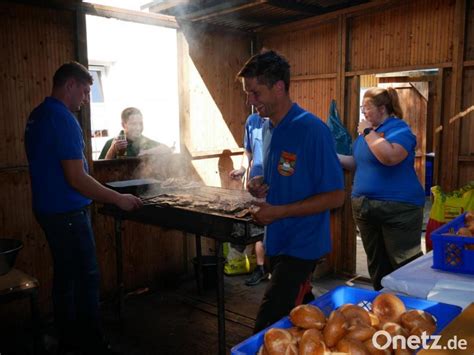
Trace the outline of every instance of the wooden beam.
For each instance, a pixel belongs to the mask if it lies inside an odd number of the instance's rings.
[[[193,21],[197,21],[204,20],[218,16],[226,15],[241,10],[254,7],[268,2],[268,0],[253,0],[250,3],[246,0],[233,0],[229,1],[225,1],[221,2],[217,5],[209,7],[178,18]]]
[[[466,20],[466,0],[456,0],[454,22],[453,45],[453,74],[451,84],[451,96],[449,104],[449,116],[453,116],[461,111],[462,99],[463,66]],[[447,121],[442,124],[444,124],[444,128],[448,130],[448,140],[444,148],[448,150],[448,158],[443,163],[443,169],[447,169],[449,173],[446,177],[447,181],[442,182],[442,185],[446,187],[450,192],[458,187],[458,161],[460,141],[461,125],[459,120],[450,125]]]
[[[191,156],[193,160],[206,159],[219,157],[223,155],[223,150],[221,149],[222,150],[203,151],[195,152],[191,152]],[[240,155],[244,152],[244,148],[232,148],[228,149],[224,149],[228,151],[225,155]]]
[[[463,66],[466,67],[473,67],[474,65],[474,60],[465,60]]]
[[[121,20],[170,28],[178,28],[178,24],[173,16],[169,16],[158,14],[144,12],[124,9],[110,6],[92,4],[88,3],[74,2],[63,0],[51,0],[47,2],[39,0],[17,0],[16,3],[19,3],[46,8],[76,11],[80,11],[86,14],[91,15],[117,19]]]
[[[327,73],[323,74],[305,75],[292,76],[291,78],[291,81],[300,81],[309,80],[328,79],[332,79],[337,77],[337,74],[335,73]]]
[[[88,68],[87,34],[86,29],[86,16],[81,10],[77,9],[75,18],[76,22],[75,35],[75,54],[76,60],[87,68]],[[78,114],[78,119],[83,131],[83,136],[85,144],[85,156],[88,162],[89,169],[89,173],[93,174],[92,152],[91,131],[91,113],[90,102],[82,107]]]
[[[408,66],[392,67],[382,68],[376,69],[372,69],[353,71],[349,71],[345,73],[346,76],[367,75],[383,73],[397,72],[430,69],[449,68],[453,65],[452,62],[446,62],[444,63],[437,63],[421,65]]]
[[[458,159],[459,162],[474,162],[474,156],[472,155],[460,155]]]
[[[190,112],[189,105],[190,107],[189,88],[189,48],[184,34],[180,29],[177,33],[177,55],[178,61],[177,65],[178,69],[178,84],[179,118],[180,151],[185,152],[187,151],[186,147],[191,140],[190,123]]]
[[[151,12],[155,13],[159,13],[162,11],[168,10],[174,7],[181,6],[187,4],[191,3],[190,2],[189,0],[156,0],[141,6],[141,9],[147,9]]]
[[[84,3],[80,3],[79,8],[87,14],[90,15],[105,17],[138,23],[153,25],[164,27],[177,29],[178,25],[174,17],[160,14],[151,13],[129,10],[108,6]]]

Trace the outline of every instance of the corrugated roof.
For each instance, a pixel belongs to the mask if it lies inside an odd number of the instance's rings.
[[[152,12],[168,15],[175,16],[177,20],[200,24],[208,24],[246,31],[252,31],[266,27],[300,20],[368,2],[369,0],[275,0],[230,0],[226,1],[218,0],[155,0],[141,7]]]

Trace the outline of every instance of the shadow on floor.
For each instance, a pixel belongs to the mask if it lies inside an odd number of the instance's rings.
[[[197,294],[196,285],[193,279],[189,279],[176,288],[144,293],[128,297],[125,302],[122,321],[118,320],[113,303],[105,303],[102,308],[105,331],[114,349],[123,355],[190,354],[217,354],[218,347],[217,342],[216,293],[215,289],[205,290],[201,296]],[[249,275],[225,277],[226,321],[226,341],[228,352],[234,346],[251,336],[256,313],[265,289],[267,282],[263,282],[256,286],[250,287],[244,285],[244,281]],[[20,328],[8,331],[4,323],[0,327],[0,355],[31,354],[30,340],[31,332]],[[313,294],[317,297],[337,286],[346,285],[347,280],[333,277],[326,277],[313,281]],[[48,346],[53,349],[54,332],[50,325],[46,330]],[[368,284],[356,283],[356,287],[372,289]]]

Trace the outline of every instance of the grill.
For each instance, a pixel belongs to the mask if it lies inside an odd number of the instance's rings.
[[[123,306],[124,291],[122,255],[122,220],[130,220],[146,224],[179,230],[194,234],[196,241],[198,292],[202,290],[201,265],[201,235],[216,240],[217,272],[217,299],[219,354],[225,354],[225,336],[224,275],[223,253],[222,242],[229,242],[242,245],[252,244],[262,239],[263,235],[263,228],[254,224],[252,218],[245,213],[252,203],[252,199],[249,193],[245,191],[203,186],[181,181],[170,181],[160,182],[155,180],[151,181],[135,180],[133,181],[109,183],[109,187],[117,189],[126,186],[129,191],[147,191],[140,196],[144,202],[144,206],[137,210],[129,212],[123,211],[112,205],[105,205],[98,211],[115,219],[118,301],[118,312],[120,317]]]

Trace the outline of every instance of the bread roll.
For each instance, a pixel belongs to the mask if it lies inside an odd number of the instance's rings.
[[[340,310],[345,317],[349,325],[353,325],[362,324],[371,325],[371,319],[368,312],[366,310],[359,306],[351,304],[347,304],[339,308]]]
[[[473,236],[470,230],[471,229],[469,229],[465,227],[460,227],[462,228],[459,228],[456,234],[456,235],[461,236],[465,236],[469,237]]]
[[[387,293],[385,294],[381,294],[375,298],[372,304],[372,311],[379,319],[382,324],[388,322],[394,322],[399,323],[400,317],[406,310],[404,303],[396,296],[393,294]]]
[[[468,211],[465,215],[465,224],[468,225],[472,223],[474,223],[474,211]]]
[[[304,305],[300,305],[296,307],[291,311],[289,316],[291,321],[295,326],[306,329],[315,328],[320,330],[323,329],[326,323],[326,319],[324,314],[318,307],[311,305],[306,304]]]
[[[401,335],[407,337],[409,336],[409,332],[399,324],[398,323],[390,322],[386,322],[385,324],[384,322],[382,329],[390,334],[392,337],[397,335]]]
[[[262,344],[257,353],[257,355],[268,355],[268,353],[265,348],[264,344]]]
[[[267,331],[264,336],[264,347],[268,355],[281,355],[286,354],[288,348],[294,341],[291,335],[287,330],[278,328],[272,328]]]
[[[349,327],[347,334],[346,333],[345,338],[350,339],[354,339],[363,342],[367,340],[367,339],[371,339],[374,334],[377,330],[372,327],[364,324],[356,324],[358,325],[353,325]]]
[[[431,330],[431,335],[436,329],[436,322],[432,315],[422,310],[409,310],[402,314],[400,318],[401,324],[404,327],[411,333],[414,328],[428,329]]]
[[[303,335],[299,344],[299,355],[320,355],[328,353],[328,350],[324,342],[322,333],[318,330],[314,328],[305,331]]]
[[[378,317],[372,312],[368,312],[371,322],[371,326],[375,328],[375,329],[379,329],[380,325],[380,321]]]
[[[344,337],[347,332],[348,325],[344,316],[339,310],[334,310],[336,311],[331,312],[330,316],[324,329],[323,330],[324,341],[328,347],[332,347],[336,345],[340,339]]]
[[[370,354],[368,350],[362,342],[356,340],[350,339],[341,339],[337,344],[337,351],[353,355],[368,355]]]
[[[375,347],[372,341],[372,339],[368,339],[363,343],[366,348],[371,355],[389,355],[391,354],[391,350],[389,349],[383,349],[385,350],[378,349]],[[382,345],[384,344],[379,344]]]
[[[287,329],[287,331],[292,335],[293,339],[296,343],[299,343],[303,334],[305,331],[305,329],[296,327],[292,327]]]

